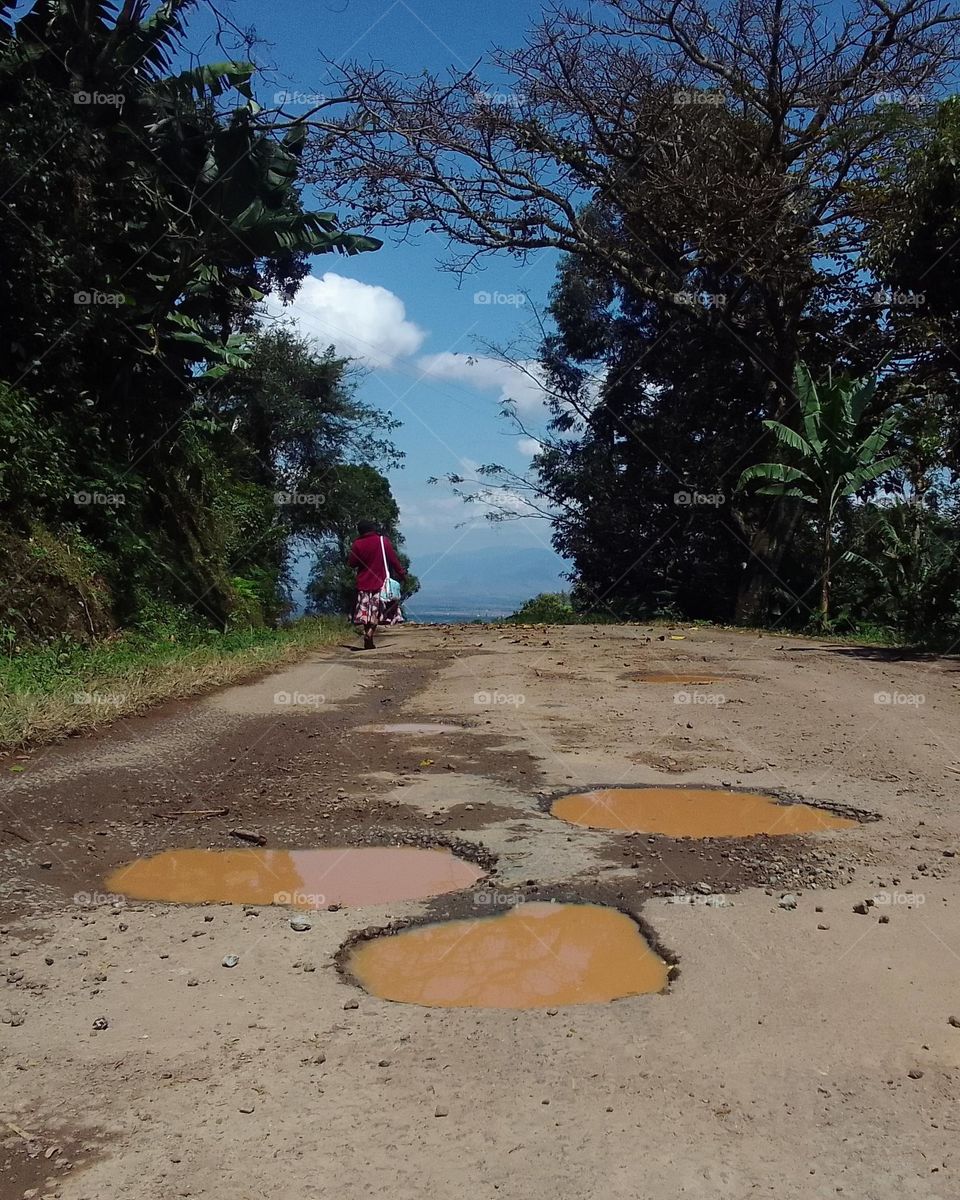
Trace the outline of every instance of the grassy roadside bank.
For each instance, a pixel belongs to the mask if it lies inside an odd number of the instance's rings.
[[[155,636],[130,631],[96,644],[59,643],[0,658],[0,756],[90,730],[122,717],[140,713],[160,702],[191,696],[295,660],[312,650],[334,643],[348,632],[347,622],[333,618],[305,618],[283,629],[247,629],[218,633],[206,629]]]

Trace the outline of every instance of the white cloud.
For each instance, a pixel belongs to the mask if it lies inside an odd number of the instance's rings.
[[[520,437],[516,443],[518,452],[525,457],[532,458],[540,452],[542,448],[541,442],[534,438],[528,437]]]
[[[534,359],[515,365],[486,356],[445,352],[422,356],[418,361],[419,368],[427,377],[466,383],[475,388],[486,391],[497,391],[499,402],[513,401],[521,415],[545,415],[546,394],[543,384],[544,377],[541,366]]]
[[[383,287],[366,284],[358,280],[328,272],[319,278],[312,275],[305,278],[293,304],[285,306],[276,296],[267,297],[266,306],[269,316],[275,318],[293,318],[302,333],[315,341],[322,348],[332,344],[339,353],[356,359],[372,367],[389,367],[420,350],[426,333],[406,318],[405,306],[398,296]]]

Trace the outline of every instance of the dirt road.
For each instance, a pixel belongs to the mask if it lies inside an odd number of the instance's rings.
[[[373,655],[341,647],[287,671],[39,752],[0,785],[0,1198],[211,1198],[638,1200],[853,1197],[857,1200],[953,1200],[960,1192],[960,1029],[949,1021],[960,1016],[960,665],[769,636],[688,629],[620,627],[509,630],[472,627],[396,630]],[[502,895],[603,902],[637,914],[680,969],[665,992],[596,1005],[520,1011],[421,1007],[375,999],[337,969],[337,950],[357,931],[430,916],[486,915]],[[114,902],[104,880],[117,865],[173,847],[238,847],[237,828],[285,848],[401,843],[454,846],[491,869],[485,886],[430,901],[322,910],[298,933],[287,908]],[[681,840],[579,828],[549,815],[549,798],[574,788],[689,783],[756,789],[858,812],[855,828],[790,838]],[[447,721],[451,732],[370,734],[365,725]],[[718,674],[714,685],[637,682],[643,673]]]

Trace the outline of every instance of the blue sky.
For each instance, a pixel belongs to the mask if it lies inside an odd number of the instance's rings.
[[[495,461],[522,471],[530,461],[531,446],[499,414],[499,400],[510,393],[534,426],[541,422],[542,404],[535,388],[489,356],[482,343],[507,344],[526,336],[532,352],[536,343],[532,306],[543,307],[554,278],[557,257],[549,252],[522,266],[508,257],[487,260],[484,270],[461,281],[438,267],[446,242],[430,234],[404,244],[388,229],[383,250],[350,258],[319,256],[291,312],[308,334],[366,361],[361,396],[404,422],[395,439],[406,456],[404,469],[391,473],[391,485],[401,506],[403,531],[412,556],[456,546],[457,553],[484,544],[549,546],[549,527],[543,521],[523,520],[492,527],[481,522],[476,511],[456,500],[445,486],[428,486],[427,478],[449,472],[469,473],[471,465]],[[541,10],[540,0],[486,0],[481,5],[437,0],[268,0],[234,0],[228,10],[238,26],[253,26],[268,44],[258,56],[273,67],[261,89],[268,104],[274,89],[307,97],[324,91],[328,73],[321,57],[378,62],[409,73],[471,66],[494,45],[517,46]],[[196,50],[208,21],[198,14],[191,26],[190,50]],[[475,367],[465,364],[466,355],[481,356]],[[210,45],[201,56],[215,59],[217,50]],[[494,298],[488,303],[477,303],[477,292]],[[471,529],[456,527],[469,519]]]

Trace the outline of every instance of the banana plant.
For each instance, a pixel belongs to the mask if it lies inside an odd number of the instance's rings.
[[[755,494],[794,498],[815,510],[820,531],[821,563],[819,616],[824,626],[828,622],[834,534],[839,506],[843,500],[859,495],[873,482],[901,465],[901,457],[886,451],[901,421],[898,412],[888,413],[878,424],[864,427],[864,412],[875,394],[877,383],[875,376],[855,379],[829,374],[825,383],[818,385],[802,362],[795,368],[795,391],[800,407],[802,432],[774,419],[763,421],[784,453],[781,461],[759,463],[746,469],[741,475],[736,489],[760,482]]]

